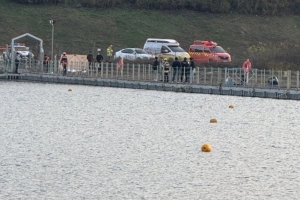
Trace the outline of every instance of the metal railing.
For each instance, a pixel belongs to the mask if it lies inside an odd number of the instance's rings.
[[[238,87],[269,88],[274,88],[298,90],[300,84],[299,75],[299,71],[267,70],[252,69],[249,73],[244,73],[242,68],[224,68],[202,67],[196,67],[195,70],[189,69],[177,69],[178,73],[174,79],[174,83],[196,84],[203,85]],[[151,64],[136,63],[126,63],[120,68],[116,62],[108,63],[92,63],[90,67],[88,62],[70,62],[67,71],[67,76],[72,77],[86,77],[110,79],[118,79],[136,81],[152,81],[156,79],[159,82],[172,83],[174,69],[170,68],[169,73],[164,73],[164,68],[159,66],[157,74],[153,73],[152,66]],[[63,76],[63,68],[57,61],[55,62],[43,63],[36,60],[22,60],[19,65],[18,70],[19,73],[25,73],[46,74],[56,76]],[[12,73],[13,71],[9,62],[5,61],[0,62],[0,68],[3,73]]]

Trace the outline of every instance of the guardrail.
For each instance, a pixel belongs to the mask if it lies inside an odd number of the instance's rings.
[[[240,87],[263,88],[274,88],[292,90],[298,90],[300,82],[299,77],[299,71],[267,70],[252,69],[252,71],[245,74],[241,68],[224,68],[202,67],[196,67],[195,71],[183,69],[183,72],[178,68],[179,74],[174,78],[174,83],[178,83],[182,82],[189,84],[193,84],[217,86]],[[124,67],[118,67],[118,63],[93,63],[90,67],[88,62],[69,62],[67,76],[101,78],[117,79],[139,81],[152,81],[155,79],[159,82],[167,82],[172,83],[173,73],[174,71],[171,67],[168,76],[168,80],[166,80],[167,76],[165,76],[163,67],[159,67],[157,74],[153,72],[151,64],[135,63],[127,63],[122,66]],[[62,66],[57,62],[50,62],[46,64],[36,60],[22,60],[19,66],[18,73],[50,74],[54,76],[62,76],[63,72]],[[9,62],[5,61],[0,64],[0,70],[3,73],[12,73],[13,71]],[[184,77],[181,81],[181,75],[187,73],[187,81]]]

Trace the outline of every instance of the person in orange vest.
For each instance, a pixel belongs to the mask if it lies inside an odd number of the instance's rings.
[[[242,83],[244,86],[246,82],[247,84],[248,80],[249,72],[250,72],[252,68],[252,64],[248,58],[244,63],[243,62],[242,68],[244,72],[244,75],[242,75]]]
[[[119,60],[117,64],[117,67],[120,72],[121,78],[123,76],[123,72],[124,60],[122,57],[119,57]]]
[[[117,64],[118,69],[123,70],[124,60],[122,57],[119,57],[119,60]]]
[[[62,64],[63,68],[63,75],[66,75],[67,71],[68,61],[68,59],[66,55],[66,52],[63,52],[62,56],[61,54],[60,63]]]
[[[244,73],[246,73],[250,72],[252,68],[252,64],[248,58],[243,64],[242,66]]]

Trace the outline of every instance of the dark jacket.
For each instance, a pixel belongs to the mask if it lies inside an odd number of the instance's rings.
[[[177,60],[175,60],[172,64],[172,68],[176,68],[177,69],[181,68],[181,63]]]
[[[99,62],[99,63],[103,61],[103,56],[100,54],[99,53],[96,57],[97,62]]]
[[[194,62],[192,59],[190,62],[190,66],[192,69],[192,71],[195,67]]]
[[[186,59],[181,62],[181,66],[186,70],[184,71],[188,71],[189,69],[189,64],[187,60]]]
[[[153,66],[153,70],[157,70],[159,65],[159,63],[157,59],[154,61],[152,68]]]
[[[90,62],[92,62],[93,58],[93,56],[90,52],[87,56],[87,60]]]

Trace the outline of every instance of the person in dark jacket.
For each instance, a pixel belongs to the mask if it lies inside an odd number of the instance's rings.
[[[193,83],[194,79],[195,67],[194,61],[192,57],[190,57],[190,71],[191,69],[190,74],[191,83]]]
[[[188,75],[190,72],[189,68],[189,64],[186,57],[185,57],[183,61],[181,63],[181,81],[182,83],[184,78],[185,82],[188,82]]]
[[[98,51],[98,55],[96,56],[96,60],[98,64],[98,72],[102,71],[101,70],[101,65],[103,61],[103,56],[102,56],[100,51]]]
[[[87,59],[89,63],[89,70],[92,64],[93,58],[93,57],[91,50],[87,56]]]
[[[21,58],[19,53],[17,51],[16,55],[15,62],[16,69],[15,67],[15,73],[18,73],[18,69]]]
[[[181,63],[178,61],[178,57],[175,57],[175,61],[172,63],[172,67],[173,73],[172,82],[174,82],[175,78],[175,76],[177,81],[178,72],[181,67]]]
[[[152,80],[157,81],[158,77],[158,72],[159,62],[157,57],[155,57],[155,60],[152,66],[153,73],[153,77],[154,79]]]

